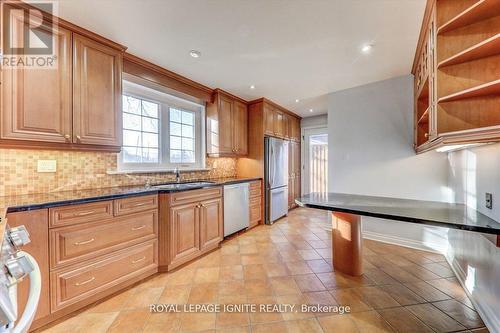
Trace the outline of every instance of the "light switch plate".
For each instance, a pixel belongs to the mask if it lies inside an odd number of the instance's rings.
[[[486,197],[485,201],[486,205],[485,203],[486,208],[491,209],[492,209],[493,203],[492,193],[486,193]]]
[[[38,160],[37,163],[37,172],[42,173],[53,173],[57,171],[57,161],[55,160]]]

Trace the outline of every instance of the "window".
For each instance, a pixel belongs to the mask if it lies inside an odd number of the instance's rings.
[[[119,171],[167,171],[177,167],[183,169],[201,169],[205,167],[204,132],[204,106],[152,89],[124,80],[124,91],[122,99],[123,117],[123,144],[122,151],[119,155],[118,164]]]
[[[151,102],[131,96],[124,95],[122,103],[123,105],[123,163],[159,163],[159,104]]]
[[[185,111],[172,108],[170,110],[170,163],[194,163],[195,159],[195,129],[194,120],[195,116],[193,112]]]

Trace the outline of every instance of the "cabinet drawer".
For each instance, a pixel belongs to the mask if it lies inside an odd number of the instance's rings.
[[[112,201],[99,201],[101,202],[96,202],[78,205],[71,205],[53,208],[49,208],[49,227],[54,227],[97,221],[102,221],[113,217],[113,208]]]
[[[252,206],[261,205],[261,197],[259,196],[257,197],[251,197],[249,201],[249,205]]]
[[[250,220],[251,222],[256,221],[260,221],[261,219],[261,206],[259,205],[257,206],[250,206]]]
[[[129,197],[121,199],[114,200],[114,215],[117,216],[139,212],[152,209],[156,209],[158,205],[158,197],[155,193],[155,195],[140,196],[134,197]]]
[[[72,267],[59,271],[51,273],[51,305],[52,313],[70,305],[86,299],[91,296],[112,287],[149,270],[157,267],[156,246],[156,241],[150,242],[131,247],[115,253],[111,256],[88,265],[76,267]]]
[[[259,188],[253,188],[255,189],[250,189],[250,195],[249,193],[250,198],[256,197],[260,197],[261,195],[261,189]]]
[[[157,237],[157,210],[150,210],[152,211],[138,213],[115,219],[106,223],[102,222],[51,229],[50,232],[50,244],[51,254],[50,263],[52,269],[58,268],[70,264],[99,256],[135,244]]]
[[[211,188],[179,192],[170,194],[170,202],[172,206],[177,205],[191,203],[222,196],[222,187],[215,187]]]
[[[261,181],[253,181],[251,182],[250,183],[250,190],[255,189],[260,189],[261,187]]]

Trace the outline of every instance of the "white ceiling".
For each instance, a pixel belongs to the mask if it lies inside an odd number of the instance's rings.
[[[327,93],[410,73],[426,0],[84,0],[60,0],[59,5],[59,16],[129,47],[129,52],[213,88],[218,87],[248,100],[265,96],[305,117],[327,112],[326,97]],[[364,43],[375,43],[372,54],[366,55],[359,52]],[[188,56],[191,49],[199,50],[203,55],[197,59]],[[254,84],[254,91],[248,87]]]

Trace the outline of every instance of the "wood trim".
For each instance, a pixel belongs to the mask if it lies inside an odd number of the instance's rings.
[[[125,53],[123,60],[123,72],[169,88],[209,102],[212,100],[213,89],[196,82],[183,76],[147,61],[129,53]]]
[[[418,65],[419,57],[422,48],[425,43],[425,39],[427,35],[426,32],[429,22],[431,18],[432,10],[436,0],[427,0],[426,6],[425,8],[424,15],[421,27],[418,41],[417,46],[414,57],[413,65],[412,66],[411,73],[414,74],[416,73],[417,65]]]
[[[11,0],[7,3],[11,6],[20,9],[28,10],[30,9],[35,10],[29,14],[39,17],[41,12],[44,20],[55,23],[61,27],[71,30],[71,31],[79,34],[116,49],[121,50],[123,53],[127,48],[127,47],[111,40],[96,33],[79,26],[78,26],[63,19],[41,10],[35,7],[20,0]]]
[[[231,99],[236,100],[247,105],[249,102],[241,98],[226,91],[219,88],[217,88],[213,90],[213,98],[211,102],[214,103],[215,101],[215,96],[216,94],[220,94],[225,95]]]
[[[264,97],[258,99],[247,102],[248,104],[249,105],[261,103],[267,103],[283,112],[300,120],[303,117],[300,117],[300,116],[272,101]]]
[[[42,150],[66,150],[83,151],[106,152],[121,152],[121,146],[110,146],[88,145],[82,144],[60,143],[56,143],[36,141],[16,140],[0,139],[0,146],[3,148],[17,149]]]

